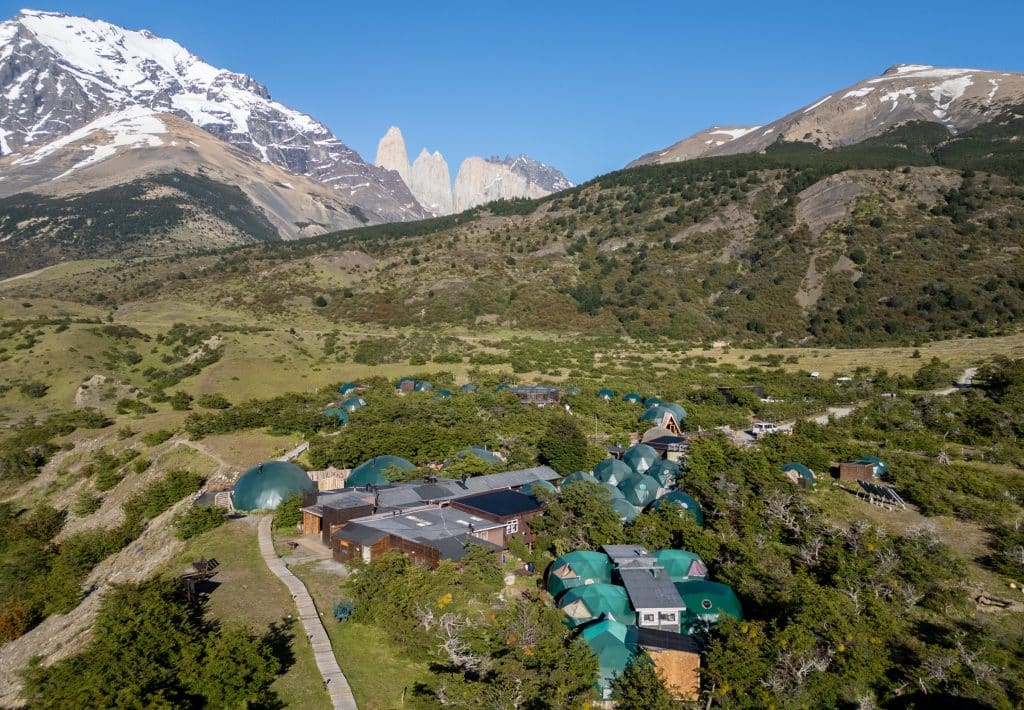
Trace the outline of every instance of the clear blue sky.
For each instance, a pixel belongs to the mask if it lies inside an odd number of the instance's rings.
[[[763,124],[819,97],[901,62],[1024,71],[1024,2],[838,2],[716,2],[680,0],[619,2],[552,0],[417,2],[326,2],[95,0],[38,1],[27,6],[90,16],[175,39],[212,64],[249,74],[268,86],[273,97],[324,122],[344,141],[372,162],[378,139],[392,123],[401,126],[412,159],[422,146],[442,150],[454,172],[464,156],[523,152],[557,167],[577,182],[620,167],[644,152],[660,148],[711,124]],[[0,16],[10,17],[27,3],[0,0]]]

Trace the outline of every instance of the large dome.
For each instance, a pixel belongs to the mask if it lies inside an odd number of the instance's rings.
[[[260,464],[249,469],[240,477],[233,490],[232,503],[237,510],[275,510],[285,498],[294,493],[313,492],[318,491],[317,484],[313,482],[302,468],[289,462],[271,461]]]
[[[416,468],[412,463],[401,457],[389,455],[383,455],[372,458],[353,469],[346,481],[346,487],[352,488],[370,485],[382,485],[388,482],[385,472],[393,467],[403,471],[411,471]]]

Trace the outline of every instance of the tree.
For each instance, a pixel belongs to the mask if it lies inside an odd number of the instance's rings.
[[[283,530],[294,530],[302,521],[302,495],[299,493],[292,493],[281,502],[276,510],[273,522],[274,529]]]
[[[174,517],[175,536],[182,540],[190,539],[219,526],[227,521],[227,510],[216,506],[193,505]]]
[[[558,414],[550,419],[547,429],[537,444],[541,461],[554,469],[560,474],[565,475],[585,467],[587,463],[588,455],[586,439],[575,423],[568,415]]]
[[[622,675],[612,681],[613,698],[617,708],[624,710],[673,710],[676,705],[652,660],[645,653],[641,653],[627,666]]]
[[[190,409],[193,398],[188,394],[182,390],[178,390],[169,398],[169,402],[173,410],[180,411],[186,411]]]

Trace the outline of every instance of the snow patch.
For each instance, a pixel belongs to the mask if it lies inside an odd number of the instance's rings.
[[[876,89],[873,87],[864,87],[859,89],[855,89],[847,92],[842,98],[844,99],[854,97],[858,98],[862,98],[866,96]]]
[[[730,136],[730,140],[735,140],[741,137],[761,128],[761,125],[751,127],[730,129],[721,129],[710,131],[708,135],[726,135]]]
[[[115,155],[121,147],[160,147],[164,143],[158,136],[167,132],[165,125],[152,111],[139,107],[132,107],[102,117],[71,133],[49,143],[32,153],[15,160],[14,165],[33,165],[59,150],[85,140],[101,130],[110,136],[110,142],[102,145],[83,145],[80,150],[92,152],[90,156],[77,163],[70,169],[58,177],[62,177],[83,167],[99,162]]]
[[[867,104],[866,103],[862,103],[855,107],[854,107],[853,111],[858,112],[856,111],[861,111],[867,108]]]
[[[905,72],[902,67],[897,70],[897,76],[884,76],[869,80],[868,83],[874,84],[906,79],[933,78],[954,78],[980,71],[975,69],[955,68],[938,68],[921,65],[907,65]]]
[[[2,128],[0,128],[0,156],[9,154],[13,152],[10,147],[6,139],[8,134],[9,133]]]
[[[971,76],[969,75],[953,79],[949,79],[937,85],[930,87],[929,92],[936,105],[936,109],[932,111],[934,115],[940,118],[944,118],[949,108],[953,102],[963,96],[967,88],[974,84]]]
[[[991,102],[994,98],[999,88],[999,84],[997,80],[993,79],[989,79],[989,83],[990,83],[992,87],[987,96],[988,101]]]
[[[832,95],[829,95],[812,105],[804,109],[803,113],[808,113],[813,110],[820,106],[832,98]]]

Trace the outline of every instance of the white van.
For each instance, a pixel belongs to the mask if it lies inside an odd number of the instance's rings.
[[[753,426],[752,431],[755,436],[759,437],[779,431],[780,429],[779,424],[768,422],[756,422]]]

